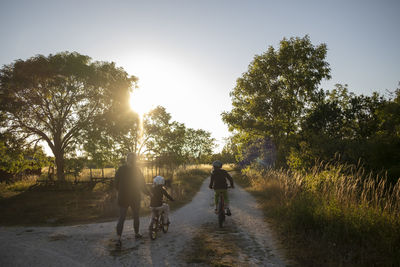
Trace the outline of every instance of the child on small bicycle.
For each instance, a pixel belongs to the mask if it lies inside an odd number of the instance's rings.
[[[163,196],[166,196],[169,200],[174,201],[174,200],[167,192],[164,188],[165,180],[162,176],[156,176],[153,180],[153,185],[151,191],[150,207],[152,211],[152,220],[157,217],[157,216],[160,212],[164,212],[164,220],[163,224],[169,225],[167,224],[171,223],[169,221],[168,215],[169,211],[169,205],[163,202]]]
[[[230,183],[230,187],[234,189],[234,184],[232,178],[226,170],[222,169],[222,162],[218,160],[217,160],[213,162],[213,169],[211,173],[211,177],[209,187],[210,189],[214,189],[215,195],[214,193],[215,213],[217,213],[218,201],[218,197],[221,192],[223,194],[226,212],[226,215],[231,216],[231,212],[229,208],[229,200],[227,190],[228,187],[226,179],[228,179]]]

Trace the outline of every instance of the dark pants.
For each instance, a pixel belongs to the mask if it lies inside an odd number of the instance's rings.
[[[117,225],[117,235],[122,235],[123,228],[128,208],[131,207],[132,212],[133,214],[133,218],[134,230],[136,234],[139,233],[139,223],[140,201],[138,201],[133,203],[128,206],[124,207],[120,207],[120,216]]]

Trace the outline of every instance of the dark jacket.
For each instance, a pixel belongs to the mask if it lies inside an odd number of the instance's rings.
[[[117,171],[115,177],[115,186],[118,192],[118,205],[122,207],[126,207],[133,204],[140,203],[141,196],[141,192],[148,193],[145,184],[144,177],[140,170],[137,166],[133,166],[123,165]]]
[[[167,192],[163,187],[164,186],[159,185],[152,188],[151,193],[152,196],[150,202],[150,207],[158,207],[162,206],[163,202],[163,196],[165,195],[169,200],[174,201],[174,200]]]
[[[226,179],[228,179],[230,183],[231,187],[234,187],[233,179],[232,178],[227,171],[226,171],[222,169],[214,169],[211,174],[211,177],[209,187],[215,189],[215,190],[222,189],[227,189],[228,187]]]

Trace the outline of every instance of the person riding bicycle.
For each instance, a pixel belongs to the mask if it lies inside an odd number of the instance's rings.
[[[213,167],[213,169],[211,173],[211,177],[209,187],[210,189],[214,189],[215,194],[214,197],[215,207],[215,211],[217,214],[218,201],[218,197],[221,192],[223,194],[226,211],[226,215],[231,216],[231,212],[229,208],[229,200],[227,190],[228,187],[226,179],[228,179],[230,183],[230,187],[234,189],[234,183],[232,178],[226,170],[222,169],[222,162],[218,160],[217,160],[212,163]]]
[[[169,200],[174,201],[174,200],[167,192],[164,188],[165,183],[165,179],[161,176],[156,176],[153,180],[153,186],[151,190],[150,207],[152,211],[152,220],[157,217],[158,213],[160,212],[164,212],[164,219],[163,224],[169,225],[168,224],[170,223],[168,215],[169,211],[169,205],[163,202],[163,196],[166,196]]]

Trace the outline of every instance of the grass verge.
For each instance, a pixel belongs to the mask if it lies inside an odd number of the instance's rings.
[[[243,171],[243,175],[236,175],[235,180],[253,194],[262,206],[266,215],[274,227],[291,260],[302,266],[400,266],[400,233],[399,184],[393,186],[386,184],[385,180],[365,176],[361,170],[341,165],[327,164],[318,166],[306,173],[300,173],[277,170],[262,171],[249,168]]]
[[[68,190],[64,190],[59,187],[55,188],[38,186],[31,188],[35,181],[29,180],[27,181],[21,181],[10,185],[0,184],[0,225],[9,226],[21,225],[25,226],[40,225],[68,225],[86,223],[101,222],[115,220],[118,216],[118,207],[116,203],[116,192],[113,187],[101,184],[97,184],[93,189],[85,185],[74,185],[68,184]],[[174,176],[171,188],[169,189],[176,201],[171,203],[171,208],[176,209],[191,201],[192,198],[199,189],[203,181],[209,175],[210,169],[206,167],[202,166],[198,168],[193,167],[178,171]],[[149,213],[149,200],[147,196],[142,201],[141,215],[145,215]],[[127,215],[130,216],[130,210]]]

